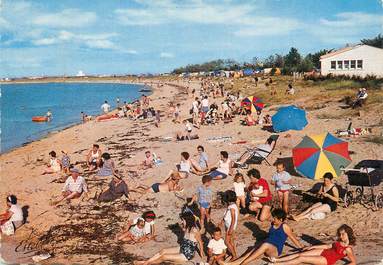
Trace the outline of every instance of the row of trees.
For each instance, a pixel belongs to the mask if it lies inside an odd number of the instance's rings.
[[[205,72],[221,70],[226,70],[230,71],[243,69],[246,68],[258,69],[267,68],[281,68],[283,74],[290,74],[293,72],[307,72],[316,69],[320,69],[320,57],[325,54],[332,51],[332,50],[323,49],[315,53],[310,53],[303,57],[296,48],[292,47],[287,55],[277,54],[271,55],[263,60],[259,59],[258,57],[254,57],[250,62],[239,62],[232,59],[228,59],[224,60],[220,59],[211,61],[201,64],[192,64],[182,67],[173,70],[173,73],[178,74],[185,72]],[[383,48],[383,37],[380,33],[377,37],[370,39],[362,39],[361,43],[381,48]]]

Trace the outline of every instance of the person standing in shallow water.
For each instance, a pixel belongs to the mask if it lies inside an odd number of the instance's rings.
[[[108,103],[109,102],[105,101],[104,104],[101,105],[102,112],[105,114],[106,114],[110,111],[111,107]]]

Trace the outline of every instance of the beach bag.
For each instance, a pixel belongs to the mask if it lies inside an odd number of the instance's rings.
[[[324,212],[316,212],[318,213],[313,213],[310,215],[310,219],[315,220],[320,220],[325,219],[326,215]]]
[[[15,229],[12,221],[8,221],[2,225],[1,226],[1,232],[4,234],[10,236],[8,235],[13,235],[15,231]]]

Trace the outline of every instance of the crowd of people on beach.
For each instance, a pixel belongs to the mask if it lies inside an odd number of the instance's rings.
[[[293,186],[293,178],[286,170],[286,164],[279,162],[275,164],[275,171],[269,183],[258,169],[248,167],[247,161],[251,158],[263,160],[275,149],[276,140],[271,137],[263,144],[256,146],[257,152],[247,151],[238,159],[234,161],[226,150],[220,150],[218,161],[213,161],[202,145],[195,146],[198,155],[192,156],[186,151],[180,152],[180,162],[164,179],[149,186],[141,184],[133,186],[127,183],[114,162],[110,153],[102,151],[98,144],[94,144],[87,153],[85,159],[85,166],[95,179],[105,178],[110,181],[106,189],[99,192],[92,203],[108,203],[125,197],[130,200],[132,193],[140,194],[171,192],[182,194],[186,188],[181,185],[182,180],[189,190],[194,190],[192,197],[188,199],[183,209],[173,209],[180,212],[183,235],[180,245],[164,249],[147,259],[135,263],[147,265],[165,262],[186,263],[194,258],[197,250],[202,261],[211,264],[247,264],[265,256],[270,264],[304,264],[331,265],[346,257],[352,265],[356,264],[353,248],[355,237],[352,228],[345,224],[337,228],[337,239],[332,244],[308,246],[303,244],[291,227],[290,222],[298,222],[305,219],[322,219],[332,212],[336,211],[339,200],[339,191],[333,181],[333,175],[329,173],[324,174],[321,187],[317,194],[318,202],[299,214],[295,215],[291,214],[289,199]],[[258,110],[255,117],[250,109],[240,104],[243,98],[239,93],[229,93],[225,88],[226,84],[207,79],[201,81],[199,91],[189,89],[189,95],[193,100],[189,113],[182,113],[180,103],[170,102],[167,116],[176,124],[181,124],[185,128],[176,134],[176,141],[199,139],[197,131],[203,126],[213,126],[219,122],[232,123],[235,116],[245,117],[242,123],[247,126],[261,125],[266,126],[271,124],[270,115],[263,115],[262,111]],[[78,167],[72,164],[68,153],[62,150],[60,159],[55,151],[49,152],[50,160],[42,174],[61,174],[66,176],[61,195],[51,201],[52,206],[80,199],[90,199],[88,186]],[[115,241],[129,244],[144,244],[148,241],[156,239],[155,212],[151,210],[143,213],[141,217],[126,221],[125,227],[115,235]],[[235,236],[241,221],[250,217],[259,222],[270,222],[268,236],[264,242],[244,253],[238,253],[237,246],[242,242]],[[114,115],[135,120],[152,118],[155,126],[159,127],[161,116],[160,110],[155,110],[151,105],[150,97],[143,95],[138,101],[131,103],[116,101],[117,111]],[[2,233],[12,234],[23,222],[23,215],[15,195],[11,195],[6,198],[8,210],[0,216]],[[220,221],[211,218],[214,209],[213,202],[217,197],[210,188],[218,181],[228,180],[232,181],[232,188],[220,193],[226,209]],[[146,150],[142,162],[133,166],[142,171],[161,165],[161,158],[150,150]],[[297,250],[292,254],[283,255],[284,246],[288,238]],[[192,176],[201,177],[201,184],[197,187],[192,187],[187,181]],[[101,107],[103,117],[110,115],[111,107],[106,100]],[[294,88],[290,85],[285,93],[294,94]],[[83,122],[90,120],[89,116],[82,113]]]

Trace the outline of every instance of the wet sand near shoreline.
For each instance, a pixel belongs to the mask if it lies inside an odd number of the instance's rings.
[[[232,123],[212,126],[204,126],[194,131],[201,137],[197,140],[178,142],[174,141],[175,131],[184,131],[184,126],[172,123],[169,118],[163,117],[159,129],[152,122],[123,119],[98,123],[94,121],[69,128],[0,156],[1,176],[0,198],[4,198],[10,192],[17,195],[21,206],[28,206],[28,222],[10,239],[3,236],[1,249],[2,257],[6,260],[15,255],[21,259],[17,262],[32,262],[24,257],[27,251],[36,249],[53,253],[54,257],[43,262],[44,264],[59,263],[101,264],[110,263],[118,264],[131,262],[138,257],[149,257],[165,247],[176,246],[178,237],[177,223],[179,214],[186,198],[191,196],[200,182],[200,177],[193,175],[181,181],[181,185],[186,189],[180,194],[171,193],[139,195],[132,192],[133,200],[120,199],[112,203],[98,203],[75,201],[70,205],[65,205],[55,208],[49,205],[50,197],[59,195],[63,185],[62,181],[57,176],[41,175],[50,150],[69,152],[72,163],[77,161],[80,168],[91,145],[95,143],[100,144],[101,149],[110,153],[118,169],[122,172],[129,187],[133,188],[139,184],[151,185],[164,179],[170,169],[174,169],[180,158],[180,152],[186,151],[192,154],[196,153],[196,147],[201,144],[205,147],[211,161],[218,161],[219,150],[227,150],[232,158],[238,157],[248,144],[256,144],[263,143],[271,133],[256,127],[246,127],[239,125],[241,117],[236,117]],[[341,224],[346,223],[352,226],[356,233],[358,242],[355,250],[359,264],[377,264],[382,259],[383,233],[382,213],[357,204],[345,209],[341,207],[324,220],[295,222],[289,221],[295,232],[308,243],[322,242],[327,243],[332,241],[337,227]],[[268,159],[272,165],[277,159],[291,160],[291,150],[305,134],[313,134],[347,127],[349,121],[332,119],[317,119],[319,113],[337,111],[335,104],[330,104],[325,108],[308,112],[309,126],[303,131],[281,133],[275,150]],[[142,211],[152,209],[157,213],[156,227],[158,236],[157,240],[134,246],[114,243],[114,235],[120,231],[127,219],[138,216]],[[155,109],[161,109],[163,115],[167,114],[169,101],[182,103],[181,118],[188,118],[192,99],[185,91],[185,85],[199,89],[198,82],[187,83],[179,80],[158,88],[155,84],[153,93],[150,97]],[[240,221],[236,237],[238,252],[242,253],[249,247],[262,240],[269,226],[268,222],[261,223],[250,218]],[[381,159],[383,151],[382,145],[366,142],[361,138],[350,138],[353,164],[363,159]],[[128,166],[141,162],[144,157],[144,151],[151,149],[164,161],[163,165],[144,171]],[[110,179],[92,180],[92,174],[85,173],[90,191],[90,198],[94,197],[106,186]],[[212,188],[215,193],[233,188],[231,177],[224,180],[214,182]],[[211,218],[218,224],[224,212],[224,207],[216,197]],[[356,127],[376,124],[378,117],[354,117],[353,122]],[[315,182],[298,176],[294,176],[294,183],[302,189],[308,189]],[[264,163],[256,166],[268,181],[275,168]],[[303,207],[298,196],[292,196],[292,208]],[[13,244],[23,242],[18,253],[12,253]],[[229,141],[214,140],[208,141],[212,137],[232,137]],[[337,179],[340,184],[345,184],[345,177]],[[288,246],[284,253],[289,253],[292,248]],[[246,141],[246,144],[235,144],[240,141]],[[199,261],[198,254],[193,260]],[[263,260],[254,264],[264,264]],[[266,109],[270,114],[275,111]],[[217,99],[216,103],[221,103],[221,99]],[[174,138],[168,142],[169,136]],[[29,243],[30,247],[23,247]]]

